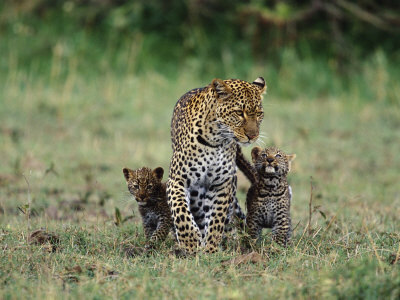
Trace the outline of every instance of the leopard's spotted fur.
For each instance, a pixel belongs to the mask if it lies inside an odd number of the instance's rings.
[[[229,222],[234,210],[238,207],[235,199],[236,187],[236,152],[238,143],[246,145],[254,142],[259,137],[259,126],[263,118],[262,95],[266,88],[264,79],[260,77],[252,83],[240,80],[226,80],[214,79],[210,85],[189,91],[178,100],[174,110],[171,127],[173,155],[171,161],[169,179],[167,185],[168,202],[172,213],[177,240],[181,248],[189,252],[195,252],[200,247],[204,247],[207,252],[215,252],[220,242],[225,225]]]
[[[255,171],[255,175],[250,178],[252,184],[247,194],[246,204],[247,208],[246,224],[249,235],[254,239],[258,239],[261,232],[262,228],[272,228],[272,239],[282,246],[286,246],[290,239],[291,235],[291,222],[290,209],[292,193],[287,181],[287,175],[290,170],[290,165],[296,155],[287,155],[275,147],[269,147],[265,149],[258,147],[254,147],[251,152],[254,165],[254,169],[247,171],[248,175]]]
[[[163,241],[173,227],[171,213],[167,202],[166,189],[166,185],[161,182],[164,172],[163,168],[159,167],[153,170],[144,167],[136,170],[132,170],[127,168],[123,168],[123,173],[127,183],[129,191],[135,198],[138,204],[139,210],[141,216],[146,237],[148,241],[147,246],[154,246],[157,241]]]

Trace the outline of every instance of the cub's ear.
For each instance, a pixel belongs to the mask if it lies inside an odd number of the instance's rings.
[[[214,79],[211,84],[212,88],[216,91],[218,98],[219,99],[223,100],[228,98],[231,94],[231,90],[229,86],[225,84],[223,80],[219,79]]]
[[[252,159],[253,163],[255,163],[257,158],[258,158],[259,155],[262,150],[263,149],[258,146],[257,146],[253,148],[251,152]]]
[[[163,168],[162,167],[158,167],[154,169],[153,172],[154,175],[157,179],[162,180],[164,172]]]
[[[123,173],[125,178],[127,182],[133,177],[133,171],[131,169],[127,168],[123,168]]]
[[[256,85],[260,90],[260,94],[264,94],[266,92],[267,88],[265,81],[263,77],[258,77],[252,84]]]
[[[288,163],[288,172],[289,170],[290,172],[292,163],[296,157],[296,154],[290,154],[292,155],[287,155]]]

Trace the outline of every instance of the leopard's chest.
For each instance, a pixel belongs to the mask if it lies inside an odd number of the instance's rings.
[[[288,199],[288,194],[286,191],[282,194],[275,195],[269,194],[265,194],[265,190],[263,194],[258,193],[256,204],[257,205],[253,208],[259,212],[257,213],[258,219],[258,223],[264,227],[268,228],[272,227],[275,219],[281,215],[285,215],[290,207],[290,199]]]
[[[159,222],[160,218],[159,214],[157,212],[149,210],[146,210],[148,211],[142,213],[142,220],[145,226],[148,227],[156,228]]]
[[[275,198],[258,196],[257,199],[257,204],[255,208],[253,208],[257,211],[258,223],[264,227],[271,227],[272,225],[276,210],[277,207]]]
[[[236,166],[235,160],[236,154],[233,147],[220,147],[216,148],[206,147],[202,147],[196,157],[193,158],[189,163],[187,176],[190,180],[188,187],[193,188],[202,188],[207,190],[211,186],[225,181],[226,178],[234,174]]]
[[[236,166],[235,159],[236,152],[230,147],[220,149],[208,147],[203,147],[201,153],[194,162],[189,163],[190,167],[187,176],[187,185],[186,190],[189,202],[190,210],[203,236],[204,236],[204,228],[211,216],[214,202],[218,200],[217,193],[228,180],[232,181],[235,174]]]
[[[146,206],[139,206],[139,211],[142,217],[142,219],[145,224],[152,225],[156,226],[165,213],[163,207],[159,204],[161,203],[157,203],[152,205]],[[153,201],[162,201],[159,199],[157,199]]]

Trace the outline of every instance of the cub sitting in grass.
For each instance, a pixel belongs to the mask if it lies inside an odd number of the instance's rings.
[[[296,155],[287,155],[275,147],[269,147],[263,150],[259,147],[253,147],[251,154],[255,169],[245,173],[252,183],[247,195],[246,203],[247,209],[246,224],[248,232],[251,238],[258,239],[263,228],[272,228],[272,239],[282,246],[286,246],[290,239],[292,230],[291,225],[290,209],[292,193],[287,181],[287,175],[290,170],[291,162],[295,159]],[[254,176],[250,176],[246,173],[253,173]]]
[[[132,170],[127,168],[123,168],[123,173],[127,183],[129,191],[133,195],[137,202],[141,216],[146,237],[148,240],[147,248],[154,246],[157,241],[163,241],[166,237],[173,226],[171,213],[167,202],[166,185],[161,182],[164,172],[163,168],[159,167],[153,170],[145,167],[136,170]]]

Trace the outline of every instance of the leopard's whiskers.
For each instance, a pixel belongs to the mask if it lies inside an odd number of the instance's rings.
[[[123,206],[121,207],[125,208],[129,206],[133,203],[135,202],[134,196],[128,191],[123,191],[125,192],[121,192],[121,195],[117,201],[116,201],[118,205]]]
[[[255,143],[256,145],[262,147],[260,148],[264,148],[266,144],[262,139],[258,138],[256,142]]]

